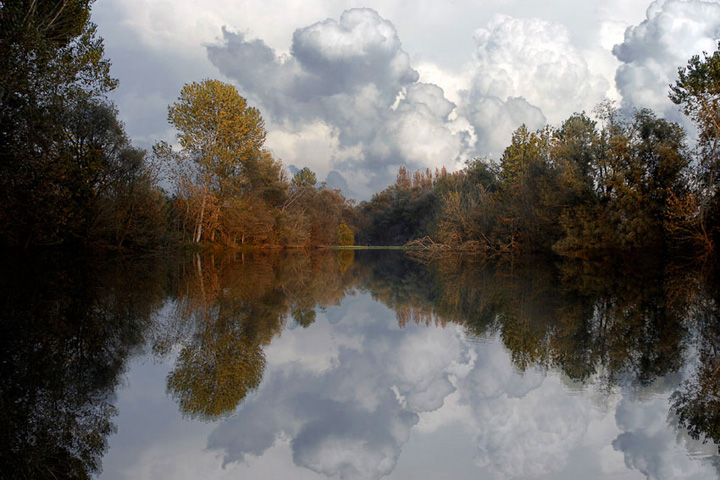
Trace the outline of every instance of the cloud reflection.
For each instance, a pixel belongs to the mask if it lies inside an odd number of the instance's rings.
[[[403,331],[385,320],[394,314],[366,296],[346,300],[353,303],[352,308],[335,328],[343,336],[359,339],[359,346],[338,345],[338,359],[332,363],[333,367],[320,374],[299,363],[285,360],[270,366],[266,381],[256,395],[249,399],[235,417],[220,425],[209,438],[208,448],[223,451],[225,463],[243,461],[246,455],[262,455],[279,437],[290,437],[295,464],[326,475],[347,479],[364,478],[380,478],[391,473],[413,426],[418,423],[420,413],[437,409],[454,389],[449,377],[454,367],[468,361],[467,347],[458,328],[439,330],[416,327]],[[364,312],[356,319],[354,311]],[[274,362],[269,354],[269,364]]]
[[[574,455],[587,449],[593,452],[587,471],[590,479],[610,473],[628,475],[634,471],[652,478],[674,478],[672,472],[687,472],[682,478],[713,478],[714,466],[696,462],[676,448],[675,433],[667,427],[667,398],[674,386],[660,382],[647,405],[628,393],[593,395],[584,387],[556,373],[530,368],[520,375],[498,337],[483,343],[471,342],[456,325],[441,329],[410,324],[401,331],[393,320],[395,314],[366,295],[344,299],[342,306],[328,308],[313,325],[332,346],[325,349],[326,358],[306,362],[302,357],[308,350],[300,336],[312,333],[301,329],[286,332],[278,345],[268,349],[268,374],[262,387],[230,418],[216,428],[208,439],[208,449],[222,453],[225,465],[246,461],[249,456],[260,457],[280,441],[289,441],[294,464],[334,479],[377,479],[391,475],[414,430],[420,435],[431,434],[444,424],[461,426],[474,437],[478,474],[484,471],[492,478],[527,478],[549,476],[564,478],[578,466]],[[432,419],[433,428],[417,429],[425,416]],[[452,411],[442,414],[447,404]]]

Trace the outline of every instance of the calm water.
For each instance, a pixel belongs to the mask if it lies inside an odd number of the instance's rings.
[[[535,478],[642,479],[719,478],[720,458],[712,438],[720,438],[720,289],[702,273],[626,263],[617,266],[577,263],[484,267],[469,257],[417,262],[401,252],[343,252],[330,252],[97,260],[69,257],[4,259],[0,285],[2,361],[0,365],[0,478],[197,479],[280,478],[305,479],[490,479]]]

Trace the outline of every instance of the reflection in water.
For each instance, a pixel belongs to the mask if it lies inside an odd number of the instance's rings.
[[[676,437],[720,440],[720,321],[717,283],[698,273],[673,271],[661,265],[626,262],[613,265],[576,262],[543,265],[481,266],[469,256],[418,261],[398,252],[313,252],[225,254],[107,262],[70,258],[53,261],[7,259],[0,281],[3,361],[0,365],[1,430],[0,473],[1,478],[88,478],[99,471],[116,412],[114,395],[129,357],[147,350],[172,364],[165,386],[185,417],[219,422],[207,442],[228,464],[265,453],[281,438],[289,439],[293,462],[309,471],[342,478],[379,478],[392,473],[413,429],[425,431],[445,415],[462,417],[475,442],[476,464],[493,476],[512,477],[558,474],[568,465],[570,452],[581,447],[585,433],[598,418],[596,403],[616,402],[617,433],[597,455],[605,459],[620,451],[624,460],[613,471],[633,468],[652,478],[667,478],[673,467],[702,478],[717,471],[667,452]],[[300,328],[291,338],[315,338],[312,349],[290,361],[274,349],[284,331]],[[635,421],[652,410],[663,423],[655,429]],[[582,398],[568,400],[566,389],[585,390]],[[666,397],[645,392],[676,390],[669,406]],[[640,408],[631,395],[651,395]],[[275,352],[275,366],[269,363],[268,352]],[[674,431],[664,423],[669,413]],[[316,352],[333,349],[321,359]],[[485,341],[480,349],[471,339]]]
[[[156,341],[155,352],[167,352],[172,345],[180,345],[181,349],[174,368],[167,380],[168,389],[177,400],[183,412],[188,416],[209,419],[232,412],[248,393],[260,386],[265,365],[263,350],[285,328],[288,317],[306,328],[315,320],[315,306],[326,306],[337,302],[345,294],[344,275],[349,265],[347,251],[341,256],[316,254],[276,255],[259,254],[241,256],[239,263],[232,258],[201,257],[196,255],[181,265],[182,275],[176,288],[174,323],[162,332],[163,336]]]
[[[696,366],[694,374],[683,383],[682,387],[672,397],[672,409],[677,413],[680,424],[687,428],[689,434],[696,439],[702,438],[711,439],[720,446],[720,313],[717,301],[720,295],[712,296],[700,296],[694,306],[696,329],[696,347],[699,352],[699,361]]]
[[[88,478],[100,469],[101,459],[107,448],[107,437],[114,429],[112,418],[116,414],[111,398],[128,357],[142,343],[152,315],[164,299],[162,272],[151,262],[142,261],[131,264],[113,263],[101,266],[89,259],[54,256],[52,260],[14,257],[2,258],[3,269],[0,278],[0,349],[2,356],[0,373],[0,478]]]

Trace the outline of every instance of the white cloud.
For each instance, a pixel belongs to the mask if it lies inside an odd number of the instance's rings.
[[[531,129],[541,128],[547,121],[555,125],[575,112],[588,111],[607,96],[610,85],[606,78],[591,71],[583,53],[573,46],[569,31],[561,24],[540,19],[515,18],[505,15],[495,15],[485,27],[476,30],[474,37],[476,46],[475,59],[472,69],[471,86],[464,96],[461,111],[471,122],[479,139],[478,153],[498,157],[509,143],[512,131],[524,123]]]
[[[667,98],[668,85],[691,55],[714,50],[720,32],[719,4],[697,0],[660,0],[648,6],[647,0],[590,1],[581,10],[567,0],[551,0],[538,4],[530,2],[466,1],[448,3],[368,0],[368,8],[356,9],[351,1],[323,2],[319,0],[209,1],[201,8],[193,1],[110,0],[96,4],[93,12],[122,86],[114,96],[131,137],[146,147],[158,139],[173,140],[167,124],[167,105],[174,101],[184,83],[216,76],[234,82],[253,105],[260,106],[270,132],[268,144],[287,163],[314,168],[321,177],[333,170],[340,172],[363,199],[392,181],[399,165],[405,164],[412,169],[438,166],[459,167],[467,157],[489,155],[498,158],[508,144],[512,131],[524,122],[533,130],[547,123],[558,124],[575,111],[590,111],[603,97],[622,98],[624,106],[648,107],[682,118]]]
[[[686,66],[689,58],[704,51],[711,52],[715,50],[720,39],[720,3],[695,0],[658,0],[651,4],[647,11],[646,18],[643,22],[626,30],[623,42],[614,47],[613,52],[622,63],[616,74],[617,88],[622,95],[624,107],[649,108],[666,115],[674,121],[683,121],[683,117],[678,113],[678,108],[668,100],[669,85],[677,79],[678,68]]]
[[[572,43],[567,28],[560,24],[538,19],[522,19],[497,14],[485,28],[478,29],[475,34],[477,66],[472,88],[478,96],[490,96],[502,99],[521,96],[542,110],[551,123],[558,123],[573,113],[589,109],[604,98],[610,83],[604,78],[591,72],[583,55]]]
[[[391,312],[366,296],[346,300],[356,307],[333,325],[332,334],[325,332],[326,323],[321,322],[321,335],[330,346],[323,349],[331,353],[329,359],[320,361],[314,353],[309,360],[291,360],[294,351],[301,358],[305,349],[299,349],[306,332],[299,329],[284,332],[282,345],[268,349],[269,370],[260,390],[246,401],[236,415],[219,426],[209,437],[208,447],[223,452],[225,463],[243,462],[248,455],[259,456],[272,447],[279,437],[290,438],[295,464],[325,475],[348,479],[377,479],[391,472],[421,413],[439,408],[454,389],[449,379],[472,359],[459,329],[449,328],[443,330],[414,326],[401,330],[387,319],[395,318]],[[363,320],[359,321],[354,311],[363,311]]]
[[[340,348],[355,349],[360,349],[361,345],[357,338],[351,337],[334,331],[328,322],[326,316],[323,312],[317,312],[311,329],[304,328],[297,326],[284,335],[277,338],[265,349],[265,355],[269,365],[277,366],[285,364],[295,363],[301,366],[303,370],[317,374],[329,371],[338,365]]]
[[[444,96],[443,90],[433,84],[417,83],[420,74],[412,68],[409,55],[404,50],[393,24],[371,9],[351,9],[342,13],[339,20],[328,19],[294,31],[290,56],[279,56],[261,40],[248,41],[242,33],[223,32],[223,43],[207,47],[209,58],[224,75],[238,83],[242,92],[258,101],[263,111],[267,112],[274,127],[284,131],[284,136],[295,135],[304,129],[303,123],[311,122],[333,132],[330,140],[338,142],[325,154],[324,171],[336,170],[348,177],[358,170],[366,173],[359,178],[350,177],[353,187],[365,197],[390,183],[398,167],[403,164],[415,169],[445,165],[455,167],[465,158],[470,134],[467,125],[448,118],[456,106]],[[307,161],[297,156],[290,163],[305,165]],[[346,155],[348,151],[359,154]]]
[[[559,378],[530,370],[519,376],[514,370],[507,351],[497,341],[478,352],[474,370],[457,384],[463,402],[470,406],[477,445],[477,464],[487,469],[495,478],[508,478],[558,474],[568,465],[570,453],[579,446],[592,419],[590,402],[584,398],[568,396],[565,388]]]
[[[358,154],[357,149],[342,149],[339,144],[337,131],[321,121],[307,123],[297,128],[287,129],[273,128],[268,133],[265,146],[270,149],[275,157],[282,160],[285,165],[300,165],[309,167],[320,178],[324,178],[330,171],[335,161],[352,159]]]
[[[522,97],[512,97],[503,101],[497,97],[476,95],[471,92],[464,102],[466,106],[462,111],[474,128],[474,132],[477,137],[477,145],[475,149],[478,155],[499,159],[504,150],[510,143],[513,131],[524,123],[531,131],[542,128],[547,122],[545,115],[539,108],[529,103]]]

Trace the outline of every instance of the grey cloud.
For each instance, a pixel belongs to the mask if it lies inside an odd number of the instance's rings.
[[[475,150],[482,155],[488,155],[498,158],[510,143],[513,131],[523,124],[533,131],[546,125],[547,121],[542,111],[521,97],[511,97],[504,101],[497,97],[479,95],[475,92],[465,93],[465,107],[462,111],[473,126],[477,137],[477,143]]]
[[[343,12],[339,21],[329,19],[296,31],[293,36],[292,53],[306,71],[314,75],[313,79],[317,89],[322,95],[327,96],[349,91],[366,84],[373,83],[387,96],[386,101],[393,102],[399,87],[416,82],[419,76],[417,72],[411,68],[408,54],[402,50],[399,38],[392,23],[381,18],[373,9],[352,9]]]
[[[313,116],[311,112],[304,110],[288,95],[298,88],[294,85],[303,80],[305,76],[293,58],[281,59],[277,57],[274,51],[261,40],[246,41],[244,34],[240,32],[234,33],[223,27],[223,44],[207,46],[208,58],[224,76],[231,78],[239,84],[244,95],[262,105],[263,109],[272,116],[286,116],[294,119],[299,115]]]
[[[332,170],[334,171],[330,171],[326,177],[325,181],[328,186],[333,189],[338,189],[342,191],[346,196],[351,198],[355,197],[355,196],[346,179],[338,171]]]
[[[295,463],[327,476],[338,476],[344,479],[356,479],[379,478],[388,474],[392,471],[399,456],[401,446],[408,441],[410,428],[418,422],[419,415],[391,404],[374,412],[358,411],[348,411],[345,404],[334,402],[323,402],[322,413],[314,421],[307,423],[293,440],[293,458]],[[377,428],[381,424],[385,428]]]
[[[224,451],[224,463],[243,461],[246,455],[260,455],[273,445],[277,437],[281,435],[291,438],[294,463],[331,477],[337,475],[345,479],[383,477],[393,469],[403,445],[408,440],[410,428],[418,422],[417,414],[402,407],[388,386],[376,383],[377,370],[371,355],[369,364],[362,364],[363,357],[345,350],[340,356],[340,368],[321,375],[314,375],[291,366],[286,371],[266,379],[263,388],[256,397],[249,399],[236,416],[220,425],[208,438],[208,448]],[[347,361],[355,367],[349,368]]]
[[[552,377],[545,377],[545,373],[529,371],[520,376],[515,372],[508,354],[498,341],[480,351],[473,370],[457,384],[462,394],[461,398],[471,409],[476,430],[477,464],[487,468],[495,478],[527,478],[542,475],[558,474],[567,466],[572,451],[581,443],[590,422],[590,403],[581,397],[568,396],[560,380]]]
[[[424,105],[429,111],[429,113],[439,118],[447,120],[449,116],[455,108],[455,104],[445,98],[443,90],[438,86],[431,84],[416,84],[408,86],[404,103],[410,105]]]
[[[623,108],[650,108],[665,115],[675,121],[684,121],[677,108],[667,97],[670,84],[676,80],[678,68],[686,65],[691,56],[715,50],[720,36],[720,3],[695,0],[658,0],[651,4],[647,11],[646,19],[641,23],[626,30],[623,43],[615,46],[613,50],[614,55],[623,63],[618,69],[616,75],[617,87],[623,98]]]
[[[356,153],[336,154],[329,167],[347,176],[359,171],[362,178],[354,179],[360,194],[376,191],[391,182],[399,165],[420,168],[445,165],[453,166],[467,156],[469,134],[448,119],[455,106],[445,98],[443,90],[434,85],[417,83],[418,73],[412,68],[409,56],[403,49],[394,26],[372,9],[354,9],[343,12],[339,20],[329,19],[298,30],[294,33],[291,54],[282,58],[260,40],[248,41],[243,34],[223,30],[223,44],[208,46],[208,57],[223,74],[237,82],[246,96],[255,99],[277,127],[300,131],[304,122],[321,121],[331,127],[339,142],[338,148]],[[303,159],[289,159],[298,165]]]
[[[251,91],[256,92],[264,96],[270,94],[270,89],[278,79],[282,64],[276,56],[274,51],[261,40],[246,41],[243,32],[233,33],[223,27],[222,32],[225,43],[223,48],[211,45],[207,47],[208,56],[213,64],[222,66],[221,71],[226,75],[232,77]]]

